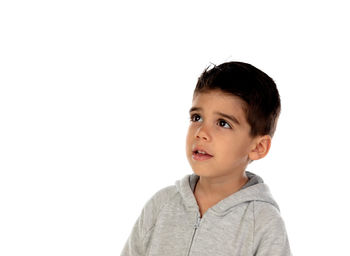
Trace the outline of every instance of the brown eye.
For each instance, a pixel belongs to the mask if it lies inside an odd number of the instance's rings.
[[[195,114],[194,114],[190,117],[190,121],[194,122],[198,121],[196,119],[196,117],[201,117],[199,115]]]
[[[219,120],[219,125],[221,126],[221,124],[225,124],[224,125],[227,124],[228,128],[232,128],[231,127],[225,120]],[[223,127],[225,126],[222,126],[222,128]]]

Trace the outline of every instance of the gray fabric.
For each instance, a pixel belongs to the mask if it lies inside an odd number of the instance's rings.
[[[260,177],[250,172],[246,172],[249,180],[243,188],[235,193],[225,198],[207,210],[204,215],[200,218],[199,208],[193,193],[194,189],[199,177],[195,174],[187,175],[180,180],[176,181],[174,185],[163,188],[153,195],[146,203],[134,226],[120,256],[211,256],[215,255],[224,256],[242,255],[261,256],[287,256],[291,255],[286,229],[277,204],[272,197],[268,187]]]

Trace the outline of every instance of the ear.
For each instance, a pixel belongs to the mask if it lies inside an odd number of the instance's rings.
[[[253,142],[252,149],[249,153],[248,155],[250,160],[257,160],[262,158],[266,156],[271,146],[271,136],[267,135],[263,135],[265,136],[260,136],[256,138]]]

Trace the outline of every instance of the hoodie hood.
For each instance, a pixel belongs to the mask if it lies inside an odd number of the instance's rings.
[[[234,193],[220,201],[208,210],[212,211],[216,215],[223,216],[229,213],[235,206],[252,201],[258,201],[267,203],[273,205],[279,212],[279,206],[273,198],[268,187],[264,182],[262,178],[255,174],[251,172],[246,171],[247,176],[249,179],[247,183],[238,191]],[[175,185],[177,190],[180,194],[184,201],[185,205],[187,209],[198,210],[199,208],[196,200],[194,194],[194,189],[200,177],[194,173],[185,175],[181,180],[176,180]]]

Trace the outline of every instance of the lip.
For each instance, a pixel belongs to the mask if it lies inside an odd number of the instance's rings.
[[[192,151],[192,159],[198,161],[204,161],[212,158],[214,156],[210,154],[203,146],[197,145],[197,147],[196,145]],[[197,151],[201,151],[207,153],[205,154],[198,154],[194,153]]]
[[[208,155],[212,157],[213,155],[210,154],[210,152],[208,152],[205,148],[200,146],[196,146],[192,151],[192,154],[195,154],[196,151],[200,151],[204,152]]]
[[[209,159],[213,157],[213,156],[207,154],[203,155],[205,154],[197,154],[194,152],[192,152],[192,159],[198,161],[204,161]]]

